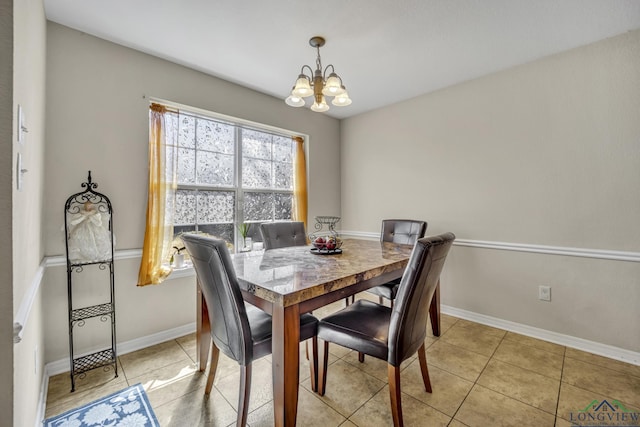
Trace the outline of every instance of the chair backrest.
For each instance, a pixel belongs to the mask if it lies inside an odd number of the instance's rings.
[[[423,343],[426,337],[426,329],[430,303],[433,296],[448,253],[455,238],[454,233],[445,233],[440,235],[423,238],[418,240],[415,245],[399,286],[398,292],[392,312],[389,330],[389,352],[388,363],[398,367],[403,360],[414,354]]]
[[[304,223],[295,221],[280,221],[276,222],[267,222],[260,225],[265,250],[293,246],[302,246],[307,245],[307,238],[305,231]]]
[[[253,359],[253,345],[250,327],[244,302],[235,273],[227,246],[224,240],[193,234],[183,234],[181,237],[190,256],[202,291],[206,302],[211,326],[211,335],[214,342],[220,351],[243,366],[249,364]]]
[[[401,244],[409,244],[413,245],[420,238],[424,237],[427,227],[427,222],[415,220],[397,219],[387,219],[382,221],[382,229],[380,238],[382,242],[391,242]]]

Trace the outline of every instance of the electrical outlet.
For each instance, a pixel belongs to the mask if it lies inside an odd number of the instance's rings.
[[[551,301],[551,287],[549,286],[539,286],[539,300],[546,301]]]

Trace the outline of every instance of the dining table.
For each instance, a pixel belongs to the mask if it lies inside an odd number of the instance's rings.
[[[299,319],[300,315],[401,277],[410,257],[413,246],[363,239],[344,239],[340,250],[325,254],[309,246],[296,246],[232,254],[233,265],[245,301],[261,309],[272,316],[272,361],[274,426],[296,426],[299,374],[299,342],[300,334]],[[206,302],[198,284],[197,291],[197,341],[198,369],[203,372],[206,368],[211,342],[211,331]],[[430,317],[434,335],[439,336],[440,330],[439,283],[430,306]]]

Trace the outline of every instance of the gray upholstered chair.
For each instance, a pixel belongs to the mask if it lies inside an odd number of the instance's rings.
[[[380,240],[383,242],[391,242],[401,244],[407,244],[414,245],[417,240],[424,237],[427,227],[427,222],[417,220],[395,219],[382,220],[382,227]],[[377,295],[381,305],[384,297],[389,300],[392,308],[396,296],[400,279],[396,279],[385,284],[368,289],[367,292]]]
[[[307,245],[307,237],[305,231],[304,223],[296,221],[277,221],[275,222],[266,222],[260,224],[260,230],[262,237],[265,250],[294,246],[303,246]],[[305,356],[309,359],[308,345],[307,344]]]
[[[307,237],[305,231],[304,223],[295,221],[278,221],[274,222],[267,222],[260,224],[260,229],[262,236],[265,250],[273,249],[292,246],[302,246],[307,245]]]
[[[206,303],[211,326],[212,348],[211,363],[204,394],[209,395],[213,384],[220,352],[239,363],[241,370],[237,425],[244,426],[247,418],[251,381],[251,362],[272,352],[272,321],[271,316],[251,305],[244,302],[227,246],[225,241],[193,234],[183,234],[182,239],[191,258]],[[313,339],[313,359],[310,364],[312,388],[317,389],[317,330],[318,320],[310,314],[303,314],[300,318],[300,340]]]
[[[417,352],[424,385],[427,392],[432,392],[428,371],[424,343],[430,304],[448,253],[455,237],[451,232],[420,239],[416,243],[398,289],[396,304],[392,308],[366,300],[361,299],[339,311],[322,319],[318,327],[318,337],[325,342],[322,349],[323,357],[319,375],[318,394],[324,395],[326,387],[327,365],[329,341],[337,344],[387,361],[390,396],[394,426],[403,426],[401,399],[400,374],[400,364]]]

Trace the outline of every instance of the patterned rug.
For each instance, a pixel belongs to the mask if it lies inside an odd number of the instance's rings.
[[[80,407],[48,419],[44,421],[44,427],[88,427],[92,426],[129,427],[160,427],[149,402],[148,398],[141,384],[137,384],[130,387]]]

